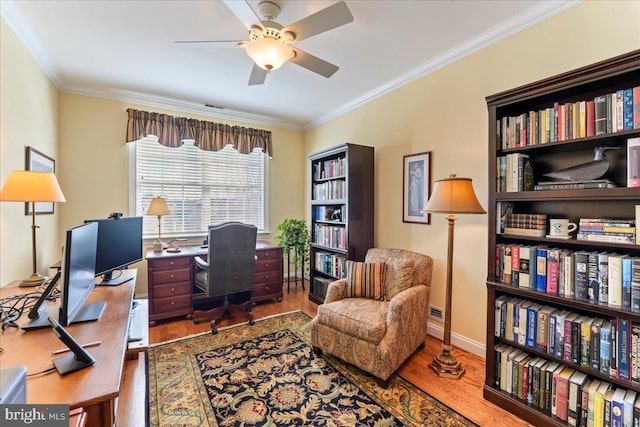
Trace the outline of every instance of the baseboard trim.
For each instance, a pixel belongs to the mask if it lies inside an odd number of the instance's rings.
[[[486,353],[486,346],[483,344],[452,332],[451,335],[451,344],[464,350],[468,351],[485,359]],[[444,338],[444,330],[442,326],[428,324],[427,331],[428,334],[438,339],[443,340]]]

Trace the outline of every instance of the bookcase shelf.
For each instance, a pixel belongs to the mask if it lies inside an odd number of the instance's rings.
[[[561,141],[540,142],[542,133],[526,125],[542,116],[540,110],[560,111],[557,106],[576,106],[599,97],[640,86],[640,50],[487,97],[489,124],[489,217],[488,232],[486,373],[483,397],[537,426],[569,426],[568,422],[552,414],[551,408],[541,408],[505,391],[495,382],[500,379],[501,359],[509,350],[504,350],[507,346],[527,353],[532,359],[543,359],[539,364],[556,363],[587,375],[590,379],[610,383],[613,389],[622,388],[640,393],[640,381],[632,381],[588,368],[565,357],[558,357],[533,346],[509,339],[496,332],[499,325],[503,327],[501,313],[496,308],[508,298],[512,304],[533,304],[590,318],[598,318],[616,323],[628,321],[630,332],[636,323],[640,328],[640,311],[632,311],[597,302],[599,297],[584,300],[554,292],[541,291],[522,284],[512,284],[504,276],[512,273],[503,272],[499,254],[503,248],[540,247],[564,251],[569,268],[575,269],[575,254],[581,252],[625,255],[631,258],[640,258],[640,245],[629,243],[598,242],[581,240],[523,236],[501,233],[500,216],[505,205],[518,214],[545,214],[547,219],[564,218],[577,224],[581,218],[598,218],[631,219],[635,217],[636,205],[640,205],[640,188],[627,188],[627,139],[640,137],[638,128],[589,136],[571,137],[563,136]],[[595,146],[618,147],[605,153],[611,164],[605,177],[617,184],[615,188],[550,190],[546,191],[498,191],[501,173],[499,163],[500,157],[515,153],[525,154],[532,167],[534,184],[550,180],[545,174],[593,160]],[[518,134],[519,141],[515,146],[503,143],[512,120],[521,116],[523,125]],[[536,259],[529,257],[530,274],[535,274]],[[554,129],[567,125],[569,119],[560,126],[556,115]],[[512,331],[520,334],[522,326]],[[631,372],[631,356],[628,367]]]
[[[330,282],[342,277],[341,270],[345,259],[363,261],[368,249],[373,246],[373,207],[374,147],[346,143],[309,156],[311,168],[310,286],[309,299],[319,304],[324,302],[326,287]]]

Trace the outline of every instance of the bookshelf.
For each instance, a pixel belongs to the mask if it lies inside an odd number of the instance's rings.
[[[487,97],[489,120],[489,198],[487,302],[486,373],[483,396],[536,426],[568,426],[568,417],[580,417],[579,413],[559,416],[557,408],[528,399],[531,388],[522,391],[527,398],[518,395],[518,386],[506,390],[502,381],[503,358],[520,353],[523,366],[533,375],[556,363],[592,380],[611,384],[611,388],[640,392],[640,383],[622,378],[605,363],[592,366],[573,360],[579,344],[566,346],[569,335],[546,334],[541,343],[527,341],[531,335],[540,336],[529,329],[545,322],[569,325],[565,317],[574,313],[586,324],[592,319],[602,319],[622,328],[637,323],[640,328],[640,310],[599,302],[598,297],[576,298],[576,280],[582,285],[585,277],[576,278],[576,253],[582,252],[625,256],[629,258],[640,257],[640,246],[633,243],[576,240],[576,233],[569,239],[549,238],[545,232],[542,236],[504,234],[501,219],[505,212],[544,215],[548,218],[565,218],[577,224],[583,218],[633,219],[640,200],[640,188],[627,188],[627,140],[640,136],[640,128],[619,129],[587,123],[586,116],[587,101],[599,99],[613,93],[640,86],[640,50]],[[550,180],[545,174],[593,160],[595,148],[603,145],[616,148],[605,152],[611,164],[605,178],[615,182],[616,188],[547,188],[535,192],[534,185]],[[507,187],[499,158],[509,156],[514,163],[520,157],[529,162],[533,171],[533,184],[512,179]],[[548,276],[551,270],[555,271],[555,263],[545,264],[544,273],[538,271],[537,248],[558,251],[564,263],[557,284]],[[529,252],[529,263],[515,263],[516,275],[504,268],[514,246]],[[550,315],[539,317],[539,307],[551,307]],[[509,308],[519,315],[517,319],[504,317]],[[520,313],[533,316],[520,323]],[[619,340],[611,344],[610,352],[620,344]],[[612,354],[598,348],[598,355]],[[523,272],[530,275],[528,280],[521,280]],[[594,339],[602,329],[594,329]],[[544,281],[538,288],[537,279]],[[585,117],[580,119],[581,108]]]
[[[309,299],[319,304],[323,303],[328,283],[343,277],[343,266],[346,259],[363,261],[368,249],[373,247],[374,233],[374,197],[373,193],[374,179],[374,147],[347,143],[310,155],[311,184],[310,259],[310,286]]]

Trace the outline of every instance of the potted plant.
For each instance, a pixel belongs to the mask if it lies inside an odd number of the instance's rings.
[[[309,248],[309,231],[305,220],[286,218],[277,228],[278,234],[275,238],[276,242],[283,248],[283,254],[287,257],[289,277],[290,278],[291,267],[290,263],[291,255],[293,255],[294,267],[294,271],[297,272],[300,266],[304,274],[305,263],[308,258]],[[302,277],[303,283],[304,290],[304,277]],[[297,282],[297,273],[296,280]]]

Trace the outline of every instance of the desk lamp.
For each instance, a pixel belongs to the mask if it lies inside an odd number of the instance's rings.
[[[448,179],[436,180],[433,192],[423,211],[431,213],[444,213],[448,214],[446,218],[448,222],[448,244],[445,317],[443,351],[433,359],[429,365],[439,376],[458,379],[464,374],[465,370],[451,353],[451,316],[452,294],[452,272],[455,214],[481,214],[486,213],[478,201],[473,188],[471,178],[457,178],[455,174],[451,174]]]
[[[36,230],[38,227],[35,223],[36,207],[35,202],[66,202],[65,198],[54,174],[49,172],[21,171],[16,170],[10,171],[0,193],[0,201],[26,202],[31,203],[32,225],[32,272],[31,276],[21,281],[20,286],[38,286],[46,281],[48,277],[40,275],[37,271],[36,248]]]
[[[161,235],[161,217],[164,215],[169,215],[170,212],[165,199],[159,196],[152,199],[146,214],[149,215],[156,215],[158,219],[158,239],[155,240],[153,244],[153,252],[162,252],[165,246],[166,246],[164,242],[162,242]]]

